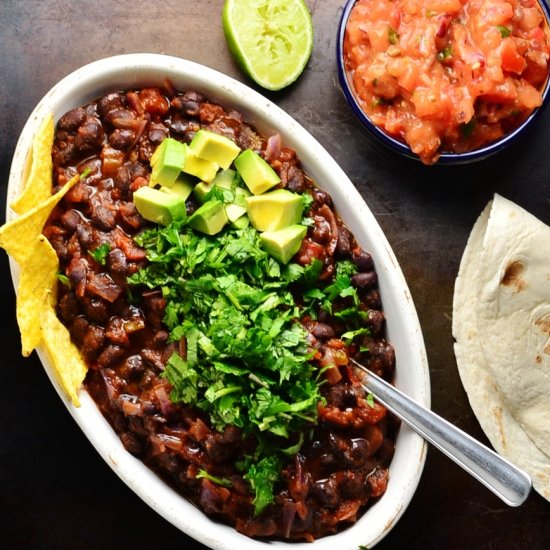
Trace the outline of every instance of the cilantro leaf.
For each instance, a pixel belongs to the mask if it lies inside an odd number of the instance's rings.
[[[277,456],[273,455],[264,458],[257,463],[251,466],[244,477],[249,481],[256,492],[256,496],[253,502],[255,506],[255,511],[256,515],[260,514],[274,499],[273,490],[275,484],[279,478],[279,472],[282,464],[280,460]]]
[[[101,265],[106,265],[108,255],[111,250],[109,243],[104,243],[92,251],[89,251],[89,253],[94,259],[97,262]]]

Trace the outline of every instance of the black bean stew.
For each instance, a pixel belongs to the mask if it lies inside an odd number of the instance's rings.
[[[294,151],[281,144],[277,136],[265,140],[236,111],[227,110],[193,91],[178,94],[168,83],[165,89],[150,88],[109,94],[63,115],[58,122],[53,149],[53,185],[56,190],[76,173],[89,169],[89,176],[76,185],[52,213],[44,231],[60,258],[60,270],[69,280],[59,284],[58,311],[90,368],[84,384],[126,448],[209,515],[236,528],[247,536],[312,540],[350,525],[386,490],[389,464],[393,454],[397,423],[383,408],[366,397],[347,358],[351,355],[385,378],[392,379],[395,361],[393,347],[384,339],[384,319],[373,261],[334,212],[331,197],[312,183],[300,166]],[[327,403],[319,403],[317,424],[312,426],[300,451],[285,464],[273,503],[255,518],[250,487],[235,466],[247,444],[238,428],[229,426],[221,433],[212,428],[207,417],[195,408],[170,402],[170,383],[161,376],[169,357],[180,350],[177,342],[170,342],[163,321],[165,301],[159,289],[128,292],[127,278],[148,263],[144,252],[132,238],[149,224],[138,213],[132,201],[133,191],[147,184],[150,174],[149,157],[166,136],[188,143],[200,127],[231,137],[242,149],[250,148],[261,154],[280,175],[282,187],[314,197],[309,213],[313,222],[294,261],[307,266],[315,257],[323,263],[320,285],[331,283],[336,259],[349,259],[358,269],[351,281],[358,291],[365,324],[371,331],[348,346],[340,337],[343,330],[340,318],[323,310],[302,319],[318,368],[327,367],[322,391]],[[199,469],[218,472],[231,481],[229,488],[197,475]],[[335,298],[333,313],[346,307],[345,298]],[[96,254],[106,243],[105,256]]]

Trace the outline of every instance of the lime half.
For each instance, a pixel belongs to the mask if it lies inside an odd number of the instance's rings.
[[[226,0],[223,12],[223,26],[226,39],[231,52],[243,70],[259,85],[270,90],[279,90],[294,82],[302,72],[311,54],[313,43],[313,27],[310,12],[303,0]]]

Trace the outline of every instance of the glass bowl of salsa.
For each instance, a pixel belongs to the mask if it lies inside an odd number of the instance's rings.
[[[537,0],[349,0],[344,7],[338,30],[337,55],[339,78],[346,100],[363,125],[390,148],[410,158],[420,159],[424,164],[458,164],[481,160],[502,150],[514,142],[534,120],[547,102],[549,85],[550,34],[548,6]]]

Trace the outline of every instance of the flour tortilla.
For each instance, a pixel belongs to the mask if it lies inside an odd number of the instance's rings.
[[[484,431],[494,448],[532,476],[534,488],[545,498],[550,501],[550,458],[520,421],[522,405],[530,409],[530,396],[541,391],[542,380],[525,372],[535,349],[530,337],[532,312],[538,310],[538,306],[528,309],[541,291],[522,286],[523,277],[505,269],[519,259],[530,268],[521,271],[542,268],[539,252],[549,249],[550,229],[535,218],[509,201],[495,194],[494,200],[489,203],[475,224],[465,249],[455,287],[453,315],[453,334],[456,340],[455,349],[460,376],[472,407]],[[499,382],[508,376],[502,372],[512,365],[528,376],[514,378],[517,387],[510,388],[507,380],[504,384],[511,393],[506,395]],[[521,305],[507,287],[516,285],[527,294],[536,294],[530,299],[524,298]],[[533,434],[543,432],[550,405],[549,401],[545,413],[536,419]],[[528,284],[535,284],[536,278],[529,275]],[[546,243],[541,242],[540,234],[546,235]],[[529,251],[532,246],[539,247],[539,251]],[[500,289],[504,273],[505,288]],[[546,304],[550,296],[547,291]]]

